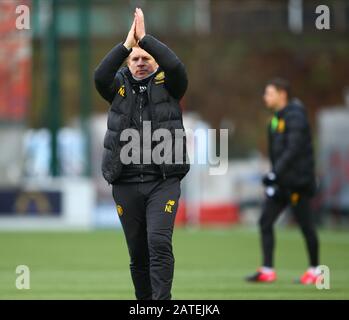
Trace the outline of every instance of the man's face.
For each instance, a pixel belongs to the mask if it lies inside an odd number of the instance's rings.
[[[265,89],[264,96],[263,96],[265,104],[268,109],[276,110],[280,108],[285,106],[287,102],[287,95],[285,91],[281,90],[277,90],[276,86],[271,85],[267,85]]]
[[[158,68],[158,65],[153,57],[148,53],[144,50],[138,47],[133,47],[132,51],[127,61],[127,64],[129,69],[133,76],[134,76],[140,79],[144,79],[145,78],[152,73]]]

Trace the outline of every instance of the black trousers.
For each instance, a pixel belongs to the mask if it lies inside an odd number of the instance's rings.
[[[130,257],[130,269],[135,291],[136,298],[140,300],[162,300],[171,299],[171,291],[174,269],[174,258],[172,248],[172,237],[174,225],[180,194],[180,180],[176,177],[171,177],[164,180],[161,178],[155,181],[135,183],[122,183],[113,185],[113,197],[116,203],[118,212],[125,235]]]
[[[259,221],[263,258],[263,266],[269,267],[273,267],[273,255],[275,243],[273,226],[282,211],[288,206],[290,206],[292,211],[301,230],[305,241],[309,260],[309,265],[314,267],[319,264],[318,257],[319,246],[313,218],[309,203],[310,199],[308,195],[284,190],[280,190],[276,197],[266,197],[263,204],[262,213]]]

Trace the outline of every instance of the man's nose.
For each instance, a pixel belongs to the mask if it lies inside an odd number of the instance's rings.
[[[137,65],[138,67],[143,66],[145,65],[144,61],[141,59],[140,58],[137,62]]]

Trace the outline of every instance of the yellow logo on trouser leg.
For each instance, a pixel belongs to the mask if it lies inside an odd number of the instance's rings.
[[[172,213],[172,208],[175,203],[175,201],[173,200],[169,200],[166,204],[165,209],[164,211],[168,213]]]
[[[122,216],[123,212],[123,209],[121,205],[117,205],[116,208],[117,208],[117,212],[119,216]]]
[[[291,200],[292,205],[294,206],[298,204],[300,197],[299,193],[295,192],[293,193],[292,193],[290,198]]]

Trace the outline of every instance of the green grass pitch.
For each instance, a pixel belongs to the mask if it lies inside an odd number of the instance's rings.
[[[300,275],[307,266],[307,262],[303,242],[298,229],[277,227],[276,231],[277,243],[275,262],[277,267],[278,281],[272,284],[248,284],[242,279],[245,275],[254,271],[260,262],[259,237],[256,228],[235,227],[227,229],[203,229],[193,230],[177,228],[174,235],[174,250],[176,259],[175,276],[173,286],[173,299],[349,299],[349,232],[345,231],[336,231],[324,230],[320,231],[321,250],[321,263],[330,266],[330,290],[319,290],[312,286],[305,287],[293,283],[293,279]],[[128,267],[129,262],[125,241],[122,231],[111,231],[77,232],[0,232],[0,299],[134,299],[133,290]],[[30,269],[30,290],[18,290],[15,286],[16,275],[15,270],[17,265],[27,265]]]

